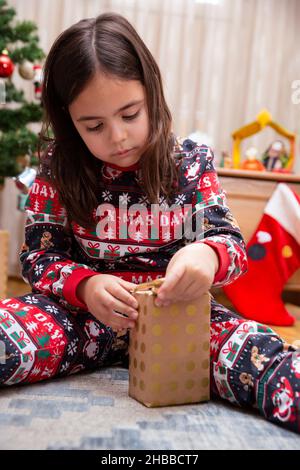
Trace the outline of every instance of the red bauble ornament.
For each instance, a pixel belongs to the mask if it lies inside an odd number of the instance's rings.
[[[8,51],[7,50],[3,50],[0,56],[0,77],[3,78],[7,78],[11,76],[14,70],[14,64],[8,55]]]
[[[33,82],[34,80],[35,97],[36,99],[40,99],[41,98],[42,88],[42,79],[43,81],[42,73],[42,69],[41,65],[37,64],[36,64],[33,66],[34,74]]]

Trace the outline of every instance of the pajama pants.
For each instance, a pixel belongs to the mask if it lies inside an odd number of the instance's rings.
[[[0,385],[27,384],[50,378],[66,376],[80,371],[115,365],[128,366],[128,331],[116,332],[98,321],[88,312],[80,311],[75,315],[62,306],[57,300],[38,293],[30,293],[26,295],[0,301]],[[300,433],[300,351],[287,344],[270,328],[253,321],[246,320],[212,300],[210,353],[211,361],[211,388],[212,396],[217,396],[239,406],[256,408],[266,419]]]

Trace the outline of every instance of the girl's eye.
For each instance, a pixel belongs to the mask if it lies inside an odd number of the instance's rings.
[[[103,124],[100,124],[95,127],[93,128],[87,128],[87,131],[90,132],[94,132],[99,130],[100,132],[100,129],[102,125]]]
[[[124,116],[123,115],[123,119],[128,120],[132,120],[139,116],[140,110],[139,111],[132,115]],[[100,130],[102,126],[102,122],[100,125],[99,123],[96,127],[92,128],[87,128],[87,131],[91,132],[100,131]]]
[[[127,116],[123,116],[123,118],[127,120],[131,120],[135,118],[139,115],[140,111],[136,112],[135,114]]]

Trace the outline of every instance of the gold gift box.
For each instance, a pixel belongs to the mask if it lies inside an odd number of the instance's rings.
[[[132,292],[139,304],[139,317],[135,328],[130,331],[129,354],[129,396],[149,407],[153,407],[203,402],[210,399],[210,385],[209,381],[210,371],[209,363],[210,319],[210,294],[206,293],[193,301],[182,301],[174,303],[167,307],[157,307],[154,303],[157,290],[164,280],[164,278],[138,285]]]

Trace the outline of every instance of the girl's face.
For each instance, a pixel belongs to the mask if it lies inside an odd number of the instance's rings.
[[[136,80],[122,80],[118,78],[108,77],[98,72],[84,89],[69,106],[70,115],[75,127],[91,153],[97,158],[105,162],[115,164],[122,167],[128,167],[138,162],[144,151],[149,132],[149,124],[145,92],[142,84]],[[128,152],[121,155],[124,150]]]

